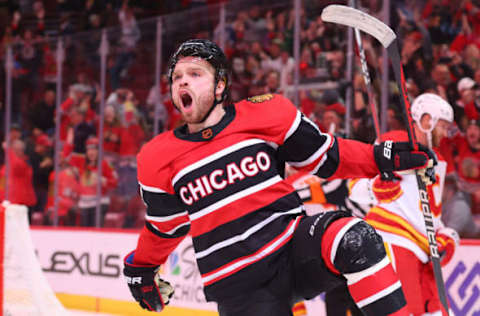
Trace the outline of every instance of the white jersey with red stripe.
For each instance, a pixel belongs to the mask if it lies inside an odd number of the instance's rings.
[[[143,147],[137,158],[138,166],[138,177],[142,197],[147,206],[146,224],[140,236],[133,261],[137,264],[162,264],[183,238],[189,233],[192,237],[197,262],[205,289],[206,299],[217,301],[244,292],[273,278],[277,272],[275,261],[283,255],[304,211],[301,201],[293,187],[284,181],[282,174],[286,162],[297,169],[313,173],[324,178],[332,177],[373,176],[378,173],[371,145],[347,140],[339,140],[328,134],[323,133],[291,104],[289,100],[279,95],[265,95],[248,99],[224,108],[226,113],[219,123],[196,133],[188,133],[186,126],[159,135]]]
[[[388,202],[384,202],[380,203],[375,197],[373,193],[373,184],[375,179],[358,179],[351,181],[349,190],[350,192],[350,198],[358,203],[369,203],[374,205],[366,215],[365,220],[375,228],[386,242],[406,248],[412,251],[424,263],[428,261],[429,251],[424,218],[421,208],[419,192],[415,173],[412,171],[398,173],[403,178],[400,182],[401,190],[400,196]],[[430,203],[430,209],[433,216],[435,229],[443,226],[441,219],[442,195],[447,166],[446,162],[437,151],[435,151],[439,160],[435,168],[435,172],[436,182],[427,186],[428,195]]]

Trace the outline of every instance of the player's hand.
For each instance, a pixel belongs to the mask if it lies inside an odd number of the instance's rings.
[[[174,292],[174,288],[170,284],[170,283],[160,278],[158,272],[159,266],[140,266],[133,264],[134,251],[125,257],[124,264],[124,268],[123,272],[132,295],[142,308],[152,311],[160,312],[168,303]]]
[[[452,258],[460,242],[460,238],[458,234],[454,229],[447,227],[441,227],[436,232],[436,238],[438,246],[438,251],[440,255],[440,261],[442,267],[448,264]]]
[[[427,147],[420,144],[418,144],[418,150],[411,150],[409,142],[395,142],[388,140],[374,146],[374,157],[382,178],[384,180],[392,180],[397,177],[393,171],[397,171],[413,169],[426,169],[426,176],[431,177],[432,182],[435,182],[435,175],[433,171],[433,166],[437,165],[437,159],[435,153]],[[432,163],[428,164],[431,159]]]
[[[403,177],[394,173],[392,174],[396,177],[394,179],[384,180],[381,176],[377,176],[375,180],[373,181],[372,190],[377,200],[381,203],[388,203],[392,202],[400,197],[403,193],[400,183]]]

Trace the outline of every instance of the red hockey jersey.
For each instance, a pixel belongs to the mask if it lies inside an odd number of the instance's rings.
[[[159,135],[144,146],[137,157],[138,175],[142,197],[147,206],[146,224],[140,236],[134,258],[135,264],[162,264],[178,244],[189,232],[192,237],[197,261],[208,300],[219,300],[245,291],[274,277],[277,272],[279,258],[283,255],[303,213],[303,205],[293,187],[282,179],[285,161],[298,169],[313,173],[323,178],[336,177],[372,177],[379,173],[374,160],[372,146],[354,141],[335,138],[329,134],[321,133],[317,127],[296,109],[290,101],[282,96],[269,94],[251,98],[225,108],[226,113],[219,123],[196,133],[188,133],[185,126]]]

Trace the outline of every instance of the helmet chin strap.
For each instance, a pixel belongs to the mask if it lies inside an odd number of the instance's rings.
[[[220,100],[219,101],[217,100],[215,92],[218,81],[216,80],[214,87],[214,100],[210,108],[204,116],[198,123],[203,123],[209,116],[216,106],[224,101],[224,98],[223,93]]]
[[[417,125],[422,132],[426,134],[427,138],[427,144],[428,148],[432,149],[433,147],[433,143],[432,132],[436,124],[436,121],[434,125],[434,123],[432,119],[430,119],[430,125],[431,127],[425,130],[419,122]]]

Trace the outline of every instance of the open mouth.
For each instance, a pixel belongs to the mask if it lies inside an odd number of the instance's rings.
[[[192,104],[192,97],[186,92],[182,92],[180,96],[182,103],[183,107],[185,108],[189,108]]]

